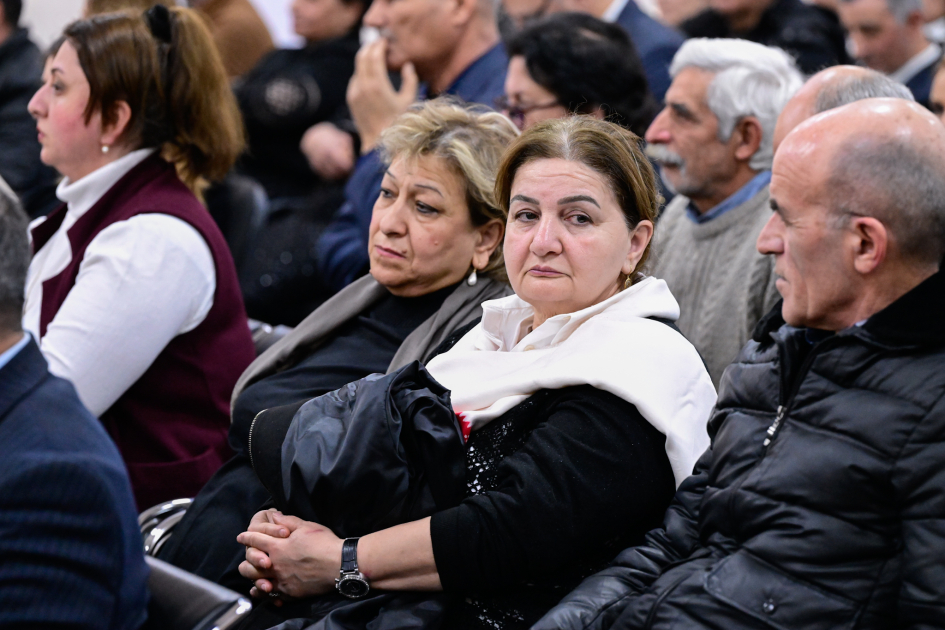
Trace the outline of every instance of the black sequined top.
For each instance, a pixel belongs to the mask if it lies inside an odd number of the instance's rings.
[[[664,449],[664,436],[649,424],[630,403],[588,385],[541,391],[471,435],[467,447],[467,498],[458,507],[434,514],[430,525],[435,561],[444,589],[460,596],[444,627],[451,630],[469,628],[516,629],[529,627],[585,577],[603,567],[624,547],[642,542],[645,533],[659,524],[675,490],[674,476]]]

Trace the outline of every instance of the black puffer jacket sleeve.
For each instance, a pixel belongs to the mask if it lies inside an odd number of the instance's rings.
[[[603,630],[610,628],[632,598],[650,586],[668,566],[691,555],[699,545],[698,528],[699,507],[708,482],[708,471],[712,458],[712,452],[709,448],[697,462],[693,474],[681,484],[666,514],[663,526],[648,533],[645,544],[627,549],[619,554],[610,567],[586,579],[535,625],[532,630],[584,629]]]
[[[945,458],[945,398],[941,398],[935,406],[917,426],[902,450],[893,471],[892,479],[901,507],[901,539],[902,543],[900,575],[902,580],[898,600],[898,627],[904,629],[945,628],[945,572],[942,567],[942,551],[945,546],[945,468],[942,464]]]

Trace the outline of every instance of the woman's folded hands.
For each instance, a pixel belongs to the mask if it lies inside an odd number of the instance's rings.
[[[332,531],[322,525],[283,514],[274,508],[256,513],[251,521],[248,530],[237,537],[238,542],[246,546],[246,560],[240,564],[239,571],[241,575],[254,581],[253,596],[269,595],[274,596],[280,594],[295,598],[301,598],[324,594],[332,590],[339,573],[343,540],[334,535]]]

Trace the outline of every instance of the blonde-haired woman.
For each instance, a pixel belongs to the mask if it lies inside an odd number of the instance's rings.
[[[343,541],[323,526],[271,511],[259,512],[239,541],[248,547],[240,573],[256,581],[257,591],[303,597],[331,592],[342,568],[356,571],[372,590],[446,591],[460,596],[444,628],[528,628],[588,573],[605,565],[627,540],[641,541],[646,531],[659,524],[675,490],[709,443],[705,423],[715,400],[715,391],[696,350],[672,326],[680,311],[665,283],[643,273],[659,201],[653,170],[640,149],[638,137],[615,125],[584,116],[540,123],[523,134],[505,154],[497,178],[496,197],[509,214],[503,248],[508,276],[516,295],[483,304],[483,320],[451,349],[428,362],[428,372],[449,390],[467,437],[467,498],[457,506],[427,518]]]
[[[27,282],[24,327],[36,338],[54,374],[72,380],[84,404],[100,418],[124,456],[139,509],[180,496],[193,496],[231,454],[226,443],[230,391],[255,354],[231,256],[221,233],[197,197],[205,181],[224,177],[244,145],[239,113],[216,50],[201,19],[188,9],[156,6],[143,15],[108,14],[70,24],[46,61],[43,84],[29,103],[29,111],[36,119],[42,159],[65,176],[56,193],[64,204],[32,229],[33,256]]]
[[[241,376],[233,393],[231,444],[237,453],[198,496],[158,557],[185,569],[238,590],[247,591],[250,584],[235,572],[244,550],[235,540],[269,494],[256,478],[246,451],[251,422],[262,410],[308,400],[371,374],[392,371],[413,361],[430,359],[437,347],[455,331],[480,318],[482,302],[509,294],[500,247],[505,225],[505,210],[494,198],[495,175],[502,153],[519,132],[505,116],[482,109],[470,109],[440,99],[420,104],[400,117],[383,135],[381,144],[388,167],[374,210],[369,234],[371,273],[354,282],[309,315],[293,331],[261,355]]]

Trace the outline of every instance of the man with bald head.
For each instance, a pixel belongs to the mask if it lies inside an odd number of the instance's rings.
[[[810,77],[788,102],[779,116],[773,135],[773,147],[775,152],[787,134],[803,121],[819,113],[861,100],[869,98],[900,98],[910,101],[916,100],[908,88],[883,74],[874,70],[852,65],[839,65],[821,71]]]
[[[945,628],[945,398],[945,278],[939,270],[945,242],[945,127],[921,106],[903,99],[866,99],[812,117],[787,134],[775,157],[770,185],[772,214],[756,243],[761,252],[774,256],[777,287],[784,300],[762,320],[721,384],[718,403],[709,420],[710,447],[680,487],[661,528],[649,533],[646,545],[622,551],[610,568],[589,578],[534,627],[540,630],[566,628],[684,630]]]

